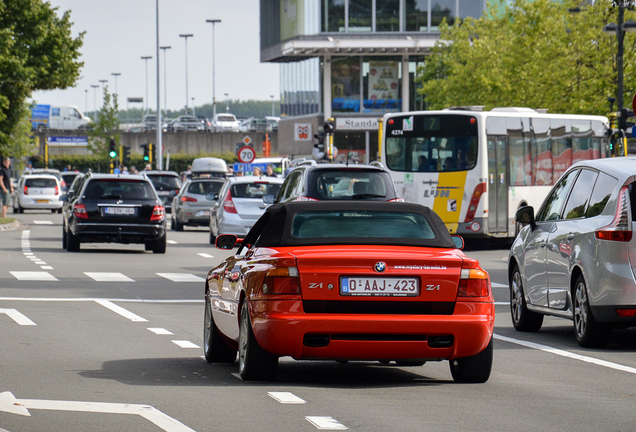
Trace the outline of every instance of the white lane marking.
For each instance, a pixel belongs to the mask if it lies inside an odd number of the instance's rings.
[[[41,260],[34,260],[33,263],[39,265],[47,265],[47,263]]]
[[[98,299],[93,300],[99,304],[116,313],[134,322],[147,322],[149,321],[115,304],[108,300]]]
[[[493,282],[491,282],[491,286],[494,288],[505,288],[507,289],[509,287],[508,284],[504,284]]]
[[[493,304],[498,305],[508,305],[511,303],[507,302],[496,302]]]
[[[178,244],[176,241],[172,240],[167,240],[167,243],[170,244]]]
[[[141,299],[122,298],[118,299],[110,298],[112,299],[96,298],[36,298],[14,297],[0,297],[0,301],[27,301],[50,302],[85,302],[104,301],[138,303],[160,303],[173,304],[196,303],[204,303],[205,299],[175,300],[163,300]]]
[[[0,314],[5,314],[19,325],[37,325],[33,321],[15,309],[4,309],[0,308]]]
[[[137,415],[142,417],[154,424],[166,432],[196,432],[182,423],[168,416],[150,405],[118,403],[86,402],[78,401],[63,401],[28,399],[17,399],[9,392],[4,392],[0,394],[0,411],[8,412],[25,416],[31,416],[28,410],[44,410],[65,411]]]
[[[40,259],[35,256],[30,256],[32,257],[29,257],[27,258],[33,261],[38,260]]]
[[[306,401],[297,396],[290,392],[268,392],[268,395],[282,404],[305,404]]]
[[[196,254],[204,258],[213,258],[215,257],[206,253],[198,253]]]
[[[205,279],[198,276],[192,274],[178,273],[155,273],[159,276],[170,280],[174,282],[204,282]]]
[[[49,273],[44,271],[9,271],[16,279],[24,281],[57,281],[59,280]]]
[[[22,233],[22,237],[28,237],[30,234],[30,230],[24,230]]]
[[[629,373],[636,374],[636,368],[634,368],[603,360],[573,353],[563,350],[544,345],[526,341],[511,338],[495,334],[492,336],[496,339],[520,345],[525,347],[539,350],[553,354],[601,366]]]
[[[53,225],[53,223],[52,221],[44,220],[34,220],[33,223],[37,225]]]
[[[41,269],[46,270],[52,270],[55,269],[51,266],[46,265],[42,265],[41,268]]]
[[[134,280],[118,272],[84,272],[84,274],[96,281],[101,282],[135,282]]]
[[[174,333],[162,328],[148,328],[146,329],[158,335],[173,335]]]
[[[183,340],[172,340],[172,342],[182,348],[200,348],[199,346],[189,341]]]
[[[23,252],[23,255],[28,256],[30,256],[35,255],[31,252]]]
[[[304,418],[308,421],[318,429],[321,430],[347,430],[348,428],[331,417],[321,416],[307,416]]]

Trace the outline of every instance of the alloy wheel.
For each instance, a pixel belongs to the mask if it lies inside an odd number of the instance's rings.
[[[581,337],[585,334],[588,322],[588,302],[586,292],[585,284],[581,282],[576,286],[575,294],[574,315],[574,323],[577,334],[577,336]]]

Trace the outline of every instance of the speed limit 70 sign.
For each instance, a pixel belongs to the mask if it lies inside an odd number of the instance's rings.
[[[238,159],[240,163],[250,163],[254,160],[256,155],[254,149],[248,146],[244,146],[239,149],[238,154]]]

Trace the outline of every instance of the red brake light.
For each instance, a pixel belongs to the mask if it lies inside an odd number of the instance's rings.
[[[198,200],[194,198],[186,196],[182,196],[181,199],[182,202],[197,202]]]
[[[55,187],[55,193],[53,194],[58,195],[59,195],[59,189],[57,185]]]
[[[28,195],[28,188],[25,184],[23,194],[26,195]]]
[[[154,206],[152,216],[151,215],[150,221],[159,221],[163,219],[165,215],[165,210],[164,206]]]
[[[617,309],[616,311],[617,313],[620,317],[629,318],[636,316],[636,309]]]
[[[300,295],[301,293],[299,275],[297,267],[274,267],[268,271],[264,279],[262,291],[264,295]]]
[[[76,203],[73,208],[73,215],[79,219],[88,219],[88,216],[87,211],[84,205],[85,204],[80,204]]]
[[[614,219],[608,226],[599,229],[595,231],[595,237],[602,240],[630,242],[632,238],[631,224],[629,212],[628,197],[628,186],[621,187],[618,197],[618,202]]]
[[[228,190],[228,191],[225,198],[223,203],[224,211],[231,213],[237,214],[237,211],[234,202],[233,202],[230,190]]]
[[[489,297],[491,294],[491,287],[489,275],[486,271],[480,268],[477,261],[466,259],[462,264],[461,273],[457,297]]]
[[[478,184],[475,188],[470,201],[469,207],[467,211],[464,223],[472,222],[474,219],[476,211],[480,201],[482,194],[486,193],[487,187],[486,181]]]

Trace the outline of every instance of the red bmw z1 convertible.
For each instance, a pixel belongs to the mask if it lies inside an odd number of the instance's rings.
[[[457,246],[463,243],[460,237],[452,238],[439,217],[428,208],[417,204],[349,201],[277,203],[267,209],[241,243],[234,235],[220,235],[216,241],[217,248],[230,249],[239,246],[235,254],[209,272],[205,287],[204,355],[209,363],[234,363],[238,350],[240,375],[245,380],[273,380],[276,375],[279,357],[288,356],[298,360],[314,359],[395,361],[399,365],[421,365],[428,361],[449,360],[453,379],[458,382],[486,382],[491,374],[493,354],[494,301],[489,277],[476,260],[468,258]]]

